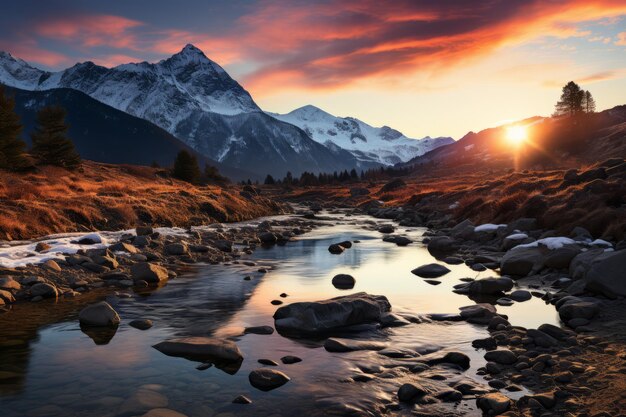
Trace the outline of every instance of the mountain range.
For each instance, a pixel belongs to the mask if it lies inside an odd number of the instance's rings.
[[[288,170],[297,175],[303,171],[329,172],[355,168],[364,169],[407,161],[439,146],[452,142],[452,138],[413,140],[388,127],[374,128],[354,118],[338,118],[312,106],[307,106],[284,115],[265,113],[254,101],[250,94],[221,67],[206,57],[202,51],[192,45],[187,45],[178,53],[157,63],[146,62],[125,64],[110,68],[99,66],[91,62],[80,63],[62,71],[52,72],[41,70],[4,52],[0,52],[0,83],[25,91],[51,91],[59,89],[69,89],[79,91],[107,106],[152,123],[206,158],[222,165],[247,170],[259,178],[268,173],[282,177]],[[106,124],[101,126],[103,136],[112,136]],[[144,144],[150,138],[132,138]],[[104,107],[99,112],[108,113]],[[154,160],[171,159],[161,157]],[[88,125],[88,119],[81,120]]]

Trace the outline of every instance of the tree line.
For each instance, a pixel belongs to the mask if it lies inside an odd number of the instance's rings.
[[[24,171],[32,169],[37,165],[53,165],[72,170],[80,167],[81,159],[75,148],[73,142],[66,136],[69,126],[65,122],[66,112],[61,106],[47,106],[41,109],[37,113],[35,130],[31,134],[32,145],[30,151],[21,136],[23,128],[19,117],[15,111],[15,102],[13,98],[5,96],[4,89],[0,84],[0,168],[13,171]]]
[[[265,177],[264,184],[267,185],[308,186],[328,185],[337,184],[352,183],[385,179],[402,176],[409,173],[409,168],[382,167],[365,170],[361,170],[359,174],[356,169],[340,171],[335,171],[332,173],[319,173],[317,174],[305,171],[298,177],[294,176],[289,170],[283,178],[275,178],[269,174]],[[253,184],[249,178],[247,181],[242,181],[243,184]]]

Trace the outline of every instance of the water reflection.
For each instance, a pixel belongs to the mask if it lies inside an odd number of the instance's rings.
[[[130,298],[106,297],[120,314],[122,322],[114,332],[102,333],[80,328],[76,313],[86,304],[104,298],[104,293],[96,292],[54,305],[48,302],[17,306],[0,317],[0,408],[5,416],[100,416],[143,415],[148,409],[136,400],[142,396],[157,398],[169,408],[191,417],[212,416],[222,413],[257,416],[325,415],[329,413],[371,415],[387,413],[387,406],[395,402],[395,393],[401,383],[417,379],[434,391],[464,379],[477,379],[475,370],[484,364],[483,352],[472,349],[470,341],[487,336],[484,328],[461,322],[426,323],[340,336],[350,338],[381,340],[395,348],[416,351],[415,358],[393,359],[374,352],[329,353],[322,346],[324,341],[286,338],[276,333],[269,335],[243,334],[243,327],[273,324],[274,300],[281,299],[286,303],[322,299],[359,291],[388,296],[394,311],[415,314],[456,313],[460,306],[471,304],[473,300],[450,291],[460,278],[490,276],[489,271],[478,274],[463,265],[450,265],[451,272],[440,279],[441,285],[433,286],[412,274],[411,269],[435,260],[422,245],[415,244],[405,247],[383,242],[381,234],[364,226],[347,225],[344,220],[331,222],[287,245],[257,250],[251,257],[259,265],[197,266],[158,290],[129,291]],[[229,338],[236,341],[246,359],[230,375],[214,368],[198,370],[194,362],[166,356],[151,346],[173,336],[210,336]],[[470,370],[436,369],[438,380],[431,374],[420,375],[403,373],[396,365],[408,366],[421,358],[416,353],[460,350],[471,356]],[[497,309],[508,316],[513,324],[535,327],[545,322],[557,323],[554,308],[534,297],[529,301]],[[247,376],[250,371],[262,366],[256,361],[262,358],[279,362],[278,369],[291,376],[291,381],[275,391],[261,392],[250,387]],[[455,404],[432,405],[426,411],[435,415],[478,415],[471,400]],[[338,273],[348,273],[356,278],[355,288],[346,292],[334,288],[330,280]],[[341,255],[330,255],[328,245],[344,240],[359,241]],[[136,330],[127,324],[134,319],[151,319],[155,325],[147,331]],[[250,406],[231,404],[231,400],[242,393],[254,401]],[[281,364],[279,359],[286,355],[298,356],[304,361],[291,365]],[[421,240],[422,229],[412,229],[403,233],[417,242]],[[368,372],[375,368],[394,374],[388,379]],[[416,410],[399,407],[392,415],[409,415]],[[351,217],[348,222],[365,225],[369,218]],[[260,265],[271,269],[268,275],[256,272]]]

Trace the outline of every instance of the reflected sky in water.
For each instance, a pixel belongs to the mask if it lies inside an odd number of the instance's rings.
[[[277,335],[241,335],[244,326],[273,325],[272,316],[277,307],[269,302],[279,299],[285,302],[310,301],[361,291],[387,296],[396,311],[420,314],[457,312],[460,306],[474,304],[469,298],[450,292],[461,278],[490,276],[489,271],[478,274],[463,265],[448,266],[453,271],[441,278],[441,285],[433,286],[410,273],[413,268],[435,261],[420,243],[423,229],[397,230],[417,241],[406,248],[383,242],[379,233],[365,225],[367,217],[347,217],[336,220],[284,246],[258,249],[251,257],[257,264],[271,268],[267,274],[257,273],[258,265],[199,266],[158,290],[132,294],[131,298],[106,297],[123,319],[108,344],[99,345],[78,326],[77,313],[83,305],[105,296],[100,293],[86,295],[70,303],[42,303],[20,307],[0,316],[0,408],[5,416],[107,416],[142,415],[149,407],[141,407],[132,397],[149,391],[168,403],[167,407],[193,417],[231,413],[254,416],[277,415],[319,415],[348,406],[376,415],[382,412],[383,404],[395,401],[395,391],[409,376],[387,379],[378,378],[367,383],[344,382],[367,365],[390,366],[391,361],[375,352],[328,353],[319,340],[294,340]],[[474,371],[484,364],[483,353],[471,349],[471,340],[488,335],[483,328],[465,323],[426,323],[384,330],[355,337],[369,337],[388,342],[391,346],[415,350],[462,350],[472,358],[472,367],[464,373],[442,369],[448,383],[465,377],[480,381]],[[245,359],[239,372],[231,376],[214,367],[203,371],[196,370],[197,363],[163,355],[150,346],[170,337],[186,335],[231,337],[238,343]],[[256,361],[262,357],[278,361],[284,355],[298,355],[304,362],[277,368],[293,378],[288,384],[272,392],[257,391],[249,385],[247,377],[251,370],[261,367]],[[544,323],[558,323],[555,309],[536,298],[529,301],[497,309],[508,316],[513,324],[534,327]],[[470,400],[441,406],[452,415],[479,415]],[[335,289],[330,280],[337,273],[348,273],[356,278],[355,288],[347,291]],[[329,245],[344,240],[360,240],[341,255],[331,255],[327,249]],[[149,318],[156,324],[150,330],[142,331],[129,327],[128,322],[140,318]],[[248,406],[231,404],[232,399],[241,394],[249,396],[255,402]],[[30,324],[18,330],[14,324],[24,322]],[[446,384],[426,378],[428,385]],[[411,410],[401,409],[395,413],[402,416]],[[284,292],[290,296],[283,299],[278,296]]]

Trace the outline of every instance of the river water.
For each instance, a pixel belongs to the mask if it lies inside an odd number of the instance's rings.
[[[319,300],[360,291],[387,296],[395,312],[416,314],[457,313],[459,307],[475,303],[467,297],[450,291],[464,277],[478,278],[493,275],[491,271],[476,273],[464,265],[447,265],[452,271],[440,279],[441,285],[432,286],[410,272],[413,268],[436,261],[420,242],[424,229],[398,227],[398,231],[416,242],[404,248],[382,241],[370,218],[328,213],[331,221],[285,245],[258,249],[247,258],[258,265],[196,265],[161,288],[117,296],[95,291],[69,301],[19,304],[0,316],[0,408],[3,416],[140,416],[154,408],[168,408],[189,417],[356,415],[479,415],[472,397],[456,403],[417,405],[398,404],[395,395],[399,386],[411,380],[443,388],[461,379],[486,383],[475,371],[485,363],[482,352],[471,348],[471,340],[487,337],[486,328],[462,322],[428,322],[352,335],[347,337],[380,340],[392,347],[424,353],[460,350],[471,357],[471,368],[464,372],[439,366],[422,374],[403,373],[393,366],[401,359],[392,359],[371,351],[332,353],[325,351],[322,340],[291,339],[275,333],[271,335],[241,334],[244,326],[273,325],[274,300],[289,302]],[[161,354],[151,346],[170,337],[193,335],[233,338],[246,358],[234,376],[214,367],[198,371],[198,363]],[[116,332],[82,332],[76,314],[86,304],[106,297],[123,319]],[[543,323],[559,324],[555,309],[534,296],[530,301],[498,308],[515,326],[536,327]],[[248,383],[248,372],[264,366],[256,362],[263,357],[280,363],[277,368],[292,379],[285,385],[268,393],[257,390]],[[349,273],[357,279],[353,290],[337,290],[330,282],[337,273]],[[346,240],[359,241],[339,256],[327,251],[329,244]],[[142,318],[152,319],[155,325],[145,332],[128,326],[129,321]],[[285,354],[303,358],[301,363],[286,365],[279,361]],[[248,405],[232,404],[232,400],[243,393],[254,402]],[[256,271],[261,265],[270,269],[265,275]],[[370,371],[380,365],[391,372]],[[364,375],[368,376],[357,381],[351,377]]]

